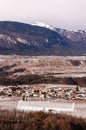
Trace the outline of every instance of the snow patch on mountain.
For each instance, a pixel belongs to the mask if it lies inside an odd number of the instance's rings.
[[[54,27],[43,22],[38,22],[38,21],[34,23],[31,25],[38,26],[42,27],[47,28],[54,31],[56,30],[55,27]]]

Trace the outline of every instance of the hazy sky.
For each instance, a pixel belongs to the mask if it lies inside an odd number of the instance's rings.
[[[77,29],[86,29],[86,0],[0,0],[0,21],[9,20],[14,21],[12,20],[18,21],[30,23],[34,23],[36,21],[46,22],[48,24],[58,27],[62,28]]]

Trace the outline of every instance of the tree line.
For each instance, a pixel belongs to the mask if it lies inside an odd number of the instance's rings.
[[[67,77],[62,78],[51,76],[37,75],[33,75],[35,74],[31,75],[25,75],[14,78],[0,77],[0,85],[16,85],[31,84],[42,84],[40,83],[51,84],[49,83],[54,84],[61,84],[74,85],[78,85],[84,87],[86,86],[86,77],[77,78]]]

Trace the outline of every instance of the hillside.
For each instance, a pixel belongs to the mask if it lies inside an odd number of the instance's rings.
[[[86,87],[86,56],[73,57],[73,56],[53,56],[28,56],[8,55],[9,56],[4,55],[0,55],[0,84],[5,84],[3,85],[12,84],[10,85],[17,84],[27,84],[32,83],[30,84],[37,83],[35,84],[42,83],[49,83],[54,84],[52,83],[63,84],[70,84],[75,85],[77,84],[81,86]]]
[[[3,21],[1,22],[0,23],[0,54],[11,54],[28,55],[83,55],[85,54],[86,46],[86,32],[84,31],[76,31],[78,32],[73,31],[69,31],[61,29],[55,28],[53,30],[52,26],[50,29],[48,25],[46,27],[42,27],[37,25],[32,25],[23,23],[15,22]]]
[[[27,24],[20,23],[16,22],[0,22],[0,54],[20,54],[25,55],[23,54],[34,55],[45,55],[60,54],[60,50],[66,47],[67,46],[67,43],[64,42],[64,39],[57,33],[46,28],[38,27],[39,26],[34,26]],[[66,46],[64,45],[66,44]]]

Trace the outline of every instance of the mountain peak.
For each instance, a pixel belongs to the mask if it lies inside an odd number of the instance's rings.
[[[37,21],[31,25],[42,27],[47,28],[51,30],[55,31],[55,27],[51,26],[53,25],[46,24],[45,22],[41,22]]]

